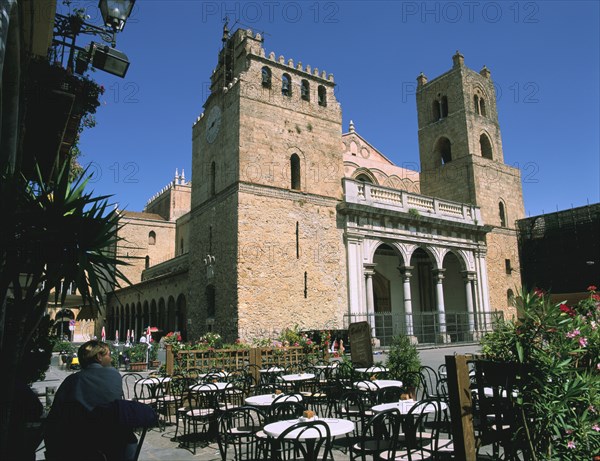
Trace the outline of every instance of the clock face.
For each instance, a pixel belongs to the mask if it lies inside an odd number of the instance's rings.
[[[206,139],[208,143],[212,143],[216,138],[217,134],[218,134],[221,122],[221,112],[220,107],[214,106],[210,111],[208,115],[206,127]]]

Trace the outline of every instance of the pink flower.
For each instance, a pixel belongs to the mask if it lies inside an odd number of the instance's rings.
[[[573,440],[569,440],[567,444],[567,448],[572,449],[576,448],[575,447],[575,442]]]
[[[598,424],[594,424],[592,427],[593,430],[597,432],[600,432],[600,426]]]
[[[591,291],[593,292],[597,290],[597,287],[593,285],[591,285],[587,287],[587,291]]]
[[[576,329],[569,332],[566,335],[567,338],[574,338],[580,335],[580,331],[577,329]]]
[[[579,339],[579,343],[581,347],[586,347],[588,343],[588,342],[587,338],[583,337],[580,337]]]

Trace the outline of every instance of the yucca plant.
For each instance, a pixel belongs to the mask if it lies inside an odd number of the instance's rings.
[[[2,448],[10,445],[6,439],[10,425],[16,379],[20,377],[25,353],[30,347],[31,340],[44,316],[51,291],[59,292],[63,302],[67,292],[56,288],[75,282],[84,302],[100,310],[104,294],[126,280],[118,266],[126,264],[115,257],[116,244],[118,240],[119,214],[108,204],[108,196],[95,197],[85,189],[90,178],[84,174],[73,180],[69,178],[68,159],[48,177],[43,177],[38,167],[35,180],[29,180],[19,173],[4,171],[0,179],[0,212],[4,222],[0,229],[0,357],[4,372],[1,395],[2,405],[0,435]]]

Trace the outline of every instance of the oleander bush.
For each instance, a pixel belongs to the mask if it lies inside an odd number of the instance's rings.
[[[525,371],[520,378],[520,390],[517,402],[520,412],[520,428],[514,437],[527,440],[525,448],[527,459],[549,461],[560,460],[589,461],[596,455],[600,455],[600,299],[596,286],[589,286],[587,297],[576,305],[570,306],[565,302],[555,304],[550,301],[549,295],[539,290],[523,293],[516,299],[518,316],[517,320],[500,324],[493,332],[485,336],[482,341],[482,351],[489,359],[504,362],[519,363]]]

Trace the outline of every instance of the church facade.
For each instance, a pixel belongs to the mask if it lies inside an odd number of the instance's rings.
[[[494,90],[489,70],[485,68],[478,73],[466,67],[458,51],[448,72],[430,81],[423,75],[418,76],[417,103],[421,173],[397,167],[358,133],[353,123],[343,133],[341,107],[334,94],[335,83],[332,74],[264,52],[262,36],[240,28],[225,40],[211,82],[211,92],[192,130],[192,185],[179,175],[149,201],[143,213],[123,212],[123,238],[116,255],[136,258],[127,275],[134,284],[109,295],[106,320],[109,332],[155,326],[166,332],[179,329],[188,340],[215,330],[229,340],[272,336],[284,328],[296,325],[306,330],[346,328],[350,322],[368,320],[374,336],[385,345],[395,333],[409,334],[417,343],[472,340],[488,328],[492,311],[510,312],[509,300],[520,280],[515,223],[524,213],[519,170],[504,164]]]

